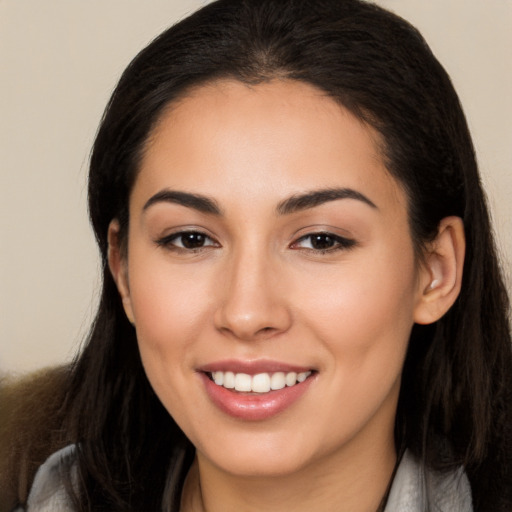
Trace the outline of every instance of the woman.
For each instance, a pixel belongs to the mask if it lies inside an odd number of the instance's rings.
[[[92,152],[89,187],[90,214],[103,259],[103,295],[88,343],[72,370],[65,420],[74,443],[51,457],[39,471],[28,502],[28,510],[224,510],[509,510],[511,506],[511,342],[507,316],[509,311],[467,126],[451,82],[418,33],[403,20],[373,5],[358,1],[264,0],[222,0],[209,5],[162,34],[135,58],[123,75],[108,106]]]

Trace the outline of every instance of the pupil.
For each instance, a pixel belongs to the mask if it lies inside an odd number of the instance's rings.
[[[313,235],[312,238],[312,246],[316,249],[328,249],[333,247],[334,242],[333,238],[328,235]]]
[[[187,233],[182,236],[182,243],[184,247],[190,249],[199,248],[203,246],[205,241],[205,236],[199,233]]]

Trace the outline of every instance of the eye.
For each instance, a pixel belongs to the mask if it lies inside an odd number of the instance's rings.
[[[216,241],[204,233],[197,231],[183,231],[181,232],[174,233],[157,241],[158,245],[172,249],[181,250],[191,250],[189,251],[199,250],[209,246],[218,247],[219,245]]]
[[[349,239],[332,233],[322,232],[317,233],[311,233],[301,237],[291,245],[293,249],[304,249],[323,253],[349,249],[356,244],[355,240]]]

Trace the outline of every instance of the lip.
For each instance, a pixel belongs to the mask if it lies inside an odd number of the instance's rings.
[[[249,375],[255,375],[261,373],[269,373],[282,372],[286,373],[293,372],[299,373],[314,370],[314,368],[302,366],[281,362],[269,360],[259,360],[247,361],[230,359],[232,360],[224,360],[206,364],[196,369],[201,372],[210,373],[217,371],[231,371],[235,373],[245,373]]]
[[[260,394],[238,392],[227,389],[214,383],[210,378],[208,374],[215,371],[232,371],[236,373],[246,373],[250,375],[261,373],[272,373],[277,371],[298,373],[311,370],[311,368],[297,366],[270,361],[224,361],[205,365],[199,369],[198,374],[202,381],[208,396],[216,407],[226,414],[234,418],[247,421],[263,421],[271,418],[291,407],[306,393],[310,386],[316,378],[317,372],[313,372],[306,380],[293,386]]]

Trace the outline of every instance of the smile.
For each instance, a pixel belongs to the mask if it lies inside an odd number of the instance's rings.
[[[296,366],[281,362],[271,361],[259,361],[247,362],[236,360],[226,360],[205,365],[198,369],[197,374],[203,383],[207,395],[213,404],[222,412],[236,419],[246,421],[259,421],[268,420],[290,408],[303,397],[318,379],[319,372],[315,369],[302,366]]]
[[[239,392],[266,393],[273,391],[280,390],[286,387],[292,387],[305,381],[311,375],[312,371],[307,371],[298,373],[294,372],[289,372],[259,373],[255,375],[251,375],[244,373],[237,373],[230,371],[217,371],[209,373],[210,378],[216,385]]]

